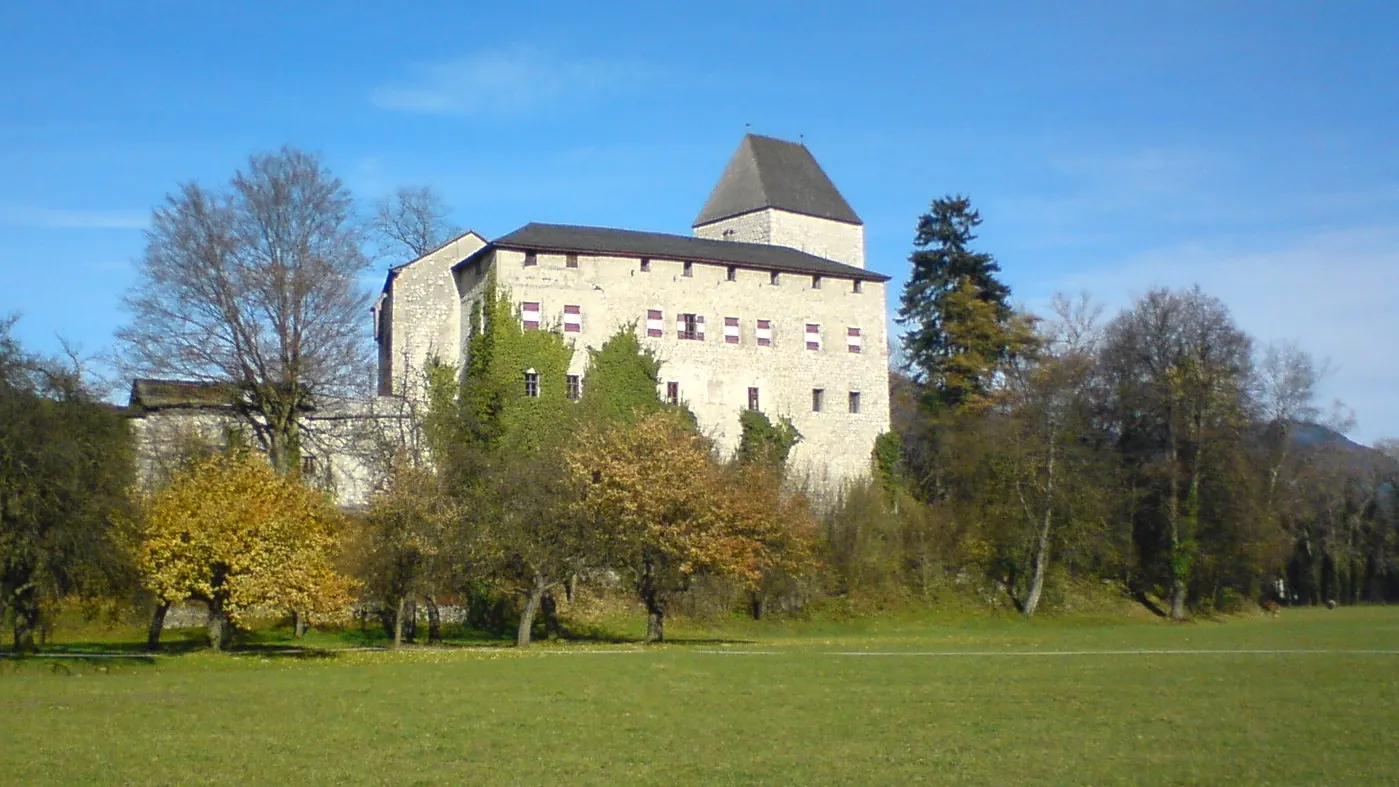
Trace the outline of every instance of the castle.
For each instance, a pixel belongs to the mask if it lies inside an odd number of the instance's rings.
[[[415,396],[412,374],[432,357],[460,367],[470,328],[491,280],[510,294],[526,330],[557,326],[574,341],[575,353],[565,381],[547,381],[521,368],[520,385],[536,395],[542,386],[563,384],[570,397],[578,397],[589,357],[583,348],[599,346],[624,325],[635,322],[642,341],[662,362],[658,396],[689,407],[723,453],[731,454],[739,439],[739,414],[744,407],[791,420],[802,436],[789,461],[796,474],[825,488],[868,475],[873,441],[889,427],[885,287],[888,277],[865,269],[864,225],[804,145],[747,134],[694,221],[692,236],[593,227],[530,223],[491,242],[471,231],[418,259],[391,270],[373,310],[378,354],[378,391],[381,396]]]
[[[527,396],[559,385],[572,399],[580,396],[589,354],[625,325],[636,324],[641,341],[662,363],[657,396],[687,405],[723,454],[732,455],[740,437],[739,416],[744,408],[790,419],[802,436],[789,459],[789,470],[815,489],[828,489],[869,475],[873,442],[890,427],[885,276],[865,269],[864,225],[804,145],[747,134],[685,236],[596,227],[531,223],[492,241],[470,231],[391,271],[372,309],[378,362],[376,399],[332,402],[308,415],[320,437],[303,448],[303,472],[325,480],[343,506],[365,506],[376,482],[362,435],[397,428],[404,404],[421,397],[422,372],[431,358],[463,369],[474,312],[479,314],[491,280],[509,294],[525,329],[560,330],[576,349],[564,380],[542,380],[533,369],[521,369],[519,381]],[[133,383],[130,407],[146,478],[151,477],[180,435],[193,432],[214,440],[232,419],[232,407],[207,384],[139,379]]]

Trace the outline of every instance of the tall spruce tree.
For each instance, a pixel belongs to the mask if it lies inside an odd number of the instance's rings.
[[[910,262],[913,269],[901,297],[898,321],[908,329],[902,338],[907,366],[919,382],[931,385],[945,404],[958,404],[985,388],[987,380],[974,370],[988,369],[1013,349],[1015,339],[1012,327],[1013,314],[1009,303],[1010,289],[998,277],[1000,268],[990,254],[969,249],[982,218],[967,198],[959,195],[934,200],[928,213],[920,217]]]

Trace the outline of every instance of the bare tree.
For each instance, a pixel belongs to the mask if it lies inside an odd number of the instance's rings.
[[[129,370],[141,374],[229,384],[231,400],[277,468],[284,473],[296,464],[304,416],[320,396],[353,393],[370,379],[364,317],[370,300],[355,278],[368,267],[353,220],[353,200],[348,190],[316,156],[287,146],[274,153],[253,155],[225,189],[211,190],[190,181],[155,210],[137,285],[125,301],[132,322],[118,332]]]
[[[432,187],[400,187],[395,193],[376,202],[372,228],[383,255],[396,258],[407,252],[414,260],[428,253],[459,233],[458,229],[448,221],[448,209],[443,199]]]

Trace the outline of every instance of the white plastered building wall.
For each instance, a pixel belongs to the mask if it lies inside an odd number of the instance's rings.
[[[694,235],[703,238],[784,246],[856,267],[865,269],[864,225],[806,215],[776,208],[765,208],[694,227]]]

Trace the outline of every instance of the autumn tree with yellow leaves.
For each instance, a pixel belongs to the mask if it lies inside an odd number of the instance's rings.
[[[147,496],[136,528],[135,561],[145,587],[166,604],[192,599],[209,605],[209,644],[214,651],[222,648],[232,627],[243,626],[255,611],[269,609],[294,610],[314,621],[341,617],[350,601],[354,583],[332,567],[345,521],[325,495],[302,484],[294,477],[280,477],[260,455],[244,454],[211,456],[179,473],[170,485]]]
[[[712,460],[711,445],[678,412],[664,411],[639,416],[634,423],[586,427],[565,459],[571,476],[583,489],[578,505],[593,525],[609,553],[609,563],[625,574],[648,609],[648,641],[663,641],[665,615],[669,602],[701,574],[731,575],[754,587],[766,571],[781,562],[797,569],[812,562],[809,535],[815,528],[805,507],[782,497],[775,483],[755,483],[757,470],[725,469]]]

